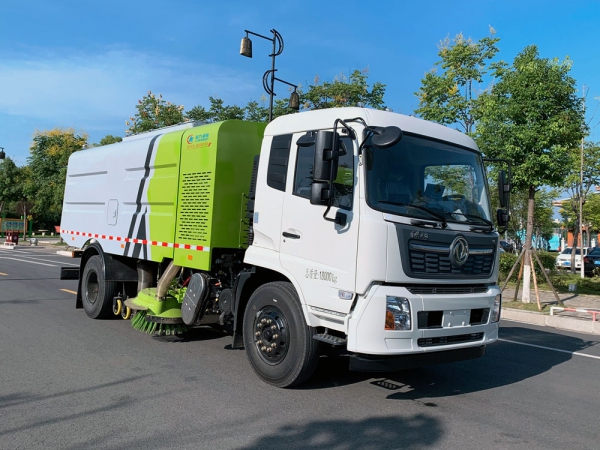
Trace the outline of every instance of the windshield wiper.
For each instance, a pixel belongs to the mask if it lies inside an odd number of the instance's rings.
[[[397,202],[386,201],[381,199],[378,203],[389,204],[393,205],[400,206],[417,209],[425,212],[441,223],[441,228],[446,228],[447,225],[446,220],[442,215],[422,206]],[[417,220],[411,220],[412,225],[434,225],[431,223],[425,222]]]
[[[471,223],[471,227],[472,231],[479,231],[477,230],[485,231],[489,231],[493,230],[494,226],[492,222],[482,217],[477,215],[459,212],[448,212],[447,215],[460,215],[468,219],[474,219],[486,225],[485,227],[478,227]]]

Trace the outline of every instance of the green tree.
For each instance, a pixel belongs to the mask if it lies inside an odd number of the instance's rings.
[[[525,246],[526,250],[524,277],[523,302],[530,302],[530,280],[531,268],[529,262],[535,204],[535,193],[543,186],[563,186],[570,171],[570,149],[575,147],[584,134],[585,129],[583,103],[578,97],[574,79],[569,75],[571,64],[569,59],[562,61],[539,58],[537,46],[529,46],[517,55],[511,67],[498,67],[495,74],[500,81],[492,87],[491,91],[480,95],[480,115],[476,136],[477,143],[487,157],[508,159],[512,164],[513,170],[512,184],[515,189],[528,192],[528,209]]]
[[[178,106],[163,99],[161,93],[157,96],[148,90],[148,94],[138,101],[138,105],[136,105],[137,113],[124,123],[129,127],[125,132],[129,135],[135,134],[155,129],[180,123],[185,120],[183,112],[184,108],[183,105]]]
[[[118,136],[114,136],[109,134],[102,138],[99,142],[99,146],[109,145],[115,143],[122,142],[122,138]]]
[[[268,107],[264,106],[266,102],[266,98],[263,96],[260,103],[256,101],[251,101],[247,104],[245,108],[246,112],[246,120],[254,122],[268,122]]]
[[[568,201],[563,203],[563,209],[567,210],[569,216],[573,218],[574,223],[573,230],[574,242],[579,242],[580,201],[584,206],[594,186],[600,185],[600,145],[590,142],[585,142],[582,150],[581,146],[573,147],[570,152],[570,172],[566,179],[566,190],[570,197]],[[576,245],[572,247],[571,264],[571,272],[575,274],[575,261]],[[584,208],[582,219],[584,225],[588,222]],[[589,244],[589,232],[588,234],[588,246]]]
[[[490,63],[498,51],[497,45],[499,38],[495,37],[495,30],[490,27],[490,35],[476,42],[470,38],[466,39],[461,32],[452,39],[448,37],[440,42],[438,55],[442,59],[435,63],[436,67],[426,74],[419,91],[415,93],[419,100],[419,107],[415,112],[424,119],[447,125],[459,124],[465,133],[469,134],[473,132],[479,113],[479,106],[477,100],[480,90],[479,86],[483,81],[489,70],[496,70],[506,65],[502,62]]]
[[[587,223],[591,229],[597,232],[600,231],[600,194],[594,193],[596,194],[589,195],[584,205],[583,209],[583,213]],[[598,242],[597,245],[600,245]]]
[[[348,78],[343,75],[337,77],[331,82],[325,82],[320,85],[319,76],[315,77],[314,84],[309,86],[308,91],[300,96],[302,109],[321,109],[337,107],[356,106],[361,103],[365,106],[371,107],[377,109],[386,109],[383,98],[385,93],[385,85],[379,82],[374,82],[370,89],[367,82],[368,78],[368,69],[363,70],[354,70]]]
[[[216,122],[233,119],[238,120],[245,120],[246,109],[235,105],[225,105],[223,99],[212,97],[209,97],[210,107],[207,111],[203,106],[196,106],[184,114],[189,119],[195,121],[200,121],[208,123]]]
[[[14,203],[22,199],[23,187],[21,183],[21,170],[10,157],[6,157],[5,160],[0,162],[0,215]]]
[[[28,158],[28,165],[23,173],[24,199],[32,202],[31,211],[41,224],[45,226],[52,226],[58,224],[61,216],[68,160],[71,154],[82,149],[87,143],[87,135],[77,135],[73,129],[55,129],[35,133]]]

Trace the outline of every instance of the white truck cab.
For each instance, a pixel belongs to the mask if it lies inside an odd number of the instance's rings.
[[[430,354],[429,363],[447,359],[450,350],[459,358],[481,356],[485,346],[497,340],[501,292],[497,284],[498,235],[493,228],[486,178],[480,153],[473,139],[454,130],[415,118],[387,112],[358,108],[321,110],[281,117],[267,126],[260,157],[253,215],[254,241],[245,253],[245,262],[281,273],[292,282],[298,294],[307,324],[326,330],[326,338],[344,340],[348,351],[356,353],[355,365],[362,368],[369,359],[381,368],[406,367],[407,358],[383,361],[381,357],[405,355]],[[303,136],[331,132],[339,118],[345,123],[336,130],[340,143],[337,173],[333,174],[333,191],[330,203],[311,204],[311,187],[314,183],[315,149],[320,144],[298,145]],[[401,139],[389,146],[379,148],[372,144],[374,132],[394,126],[402,130]]]

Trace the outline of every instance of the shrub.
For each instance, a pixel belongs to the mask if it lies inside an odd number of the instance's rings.
[[[511,269],[515,263],[517,259],[518,255],[511,253],[503,252],[500,255],[499,274],[500,280],[506,280],[507,277]],[[516,281],[518,274],[518,268],[513,273],[511,280]]]
[[[499,278],[504,282],[510,271],[518,258],[517,254],[504,252],[500,254]],[[554,274],[555,268],[555,261],[556,257],[555,254],[548,252],[538,252],[539,259],[547,273]],[[533,261],[538,282],[539,283],[545,283],[545,278],[539,265],[533,256]],[[518,276],[520,263],[511,276],[511,281],[516,281]]]

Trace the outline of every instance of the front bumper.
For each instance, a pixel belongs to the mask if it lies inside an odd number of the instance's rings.
[[[482,345],[475,347],[469,347],[460,349],[403,355],[384,357],[377,357],[366,355],[351,355],[349,365],[350,370],[362,372],[387,372],[404,370],[439,364],[448,363],[478,358],[484,356],[486,351],[486,347]]]
[[[432,354],[431,359],[441,358],[441,355],[456,350],[478,348],[494,342],[498,339],[498,322],[490,322],[496,295],[500,294],[500,288],[495,285],[488,286],[486,291],[481,293],[453,294],[413,294],[405,287],[399,286],[379,285],[372,288],[367,295],[358,299],[356,306],[347,320],[347,350],[363,356],[368,355],[395,356],[417,354]],[[386,296],[404,297],[410,301],[412,325],[411,330],[385,330]],[[423,326],[419,329],[418,312],[434,313],[440,315],[439,326]],[[489,309],[490,313],[485,323],[473,323],[471,310]]]

